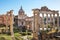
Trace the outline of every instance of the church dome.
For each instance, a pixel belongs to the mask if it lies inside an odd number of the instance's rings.
[[[22,9],[22,5],[19,11],[19,14],[24,13],[24,10]]]

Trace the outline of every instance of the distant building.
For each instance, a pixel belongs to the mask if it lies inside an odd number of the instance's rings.
[[[34,16],[32,16],[30,17],[25,14],[25,12],[22,7],[21,7],[19,11],[18,12],[18,16],[17,14],[14,18],[15,23],[14,24],[19,27],[20,27],[20,28],[24,26],[28,29],[33,30],[33,26],[35,26],[33,24],[34,20],[33,22],[34,17],[33,19]],[[41,18],[40,16],[40,20],[42,21]]]
[[[1,24],[6,25],[6,23],[9,25],[10,20],[10,16],[6,15],[0,15],[0,26]],[[6,22],[6,21],[7,21],[8,22]]]

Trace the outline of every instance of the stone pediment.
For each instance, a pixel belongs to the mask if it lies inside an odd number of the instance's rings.
[[[40,10],[43,11],[52,11],[45,6],[43,6],[43,8],[42,6]]]

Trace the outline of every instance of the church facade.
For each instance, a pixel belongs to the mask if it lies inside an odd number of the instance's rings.
[[[34,18],[34,16],[32,16],[30,17],[25,14],[25,12],[22,7],[19,9],[18,15],[16,16],[15,17],[15,23],[19,28],[20,26],[20,28],[24,26],[28,29],[33,30],[34,23],[33,25],[34,22],[33,20]],[[41,18],[40,16],[40,21],[42,21]]]

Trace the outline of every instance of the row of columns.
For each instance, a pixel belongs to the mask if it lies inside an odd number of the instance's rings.
[[[39,19],[40,15],[39,17],[40,11],[39,9],[33,9],[34,19],[34,25],[33,29],[34,27],[33,32],[33,36],[35,39],[33,40],[37,39],[35,40],[38,40],[38,36],[39,28],[39,21],[40,23]],[[50,15],[50,22],[53,22],[53,27],[55,27],[55,13],[53,11]],[[44,21],[44,13],[42,13],[42,17],[43,15],[42,20],[42,28],[44,28],[44,24],[45,26]],[[57,12],[57,27],[59,27],[59,14]],[[46,21],[47,21],[46,25],[48,28],[48,16],[49,12],[48,15],[46,12],[47,17],[46,15]],[[53,18],[52,16],[53,13]],[[41,27],[41,24],[40,25]]]
[[[54,24],[50,27],[55,27],[55,14],[56,13],[51,13],[50,16],[50,26],[52,22]],[[44,13],[42,13],[42,25],[39,25],[43,27],[41,28],[44,28],[44,24],[45,26],[44,21]],[[49,22],[48,17],[49,19],[48,15],[50,13],[46,14],[46,27],[48,27],[48,20]],[[59,14],[57,12],[57,18],[56,16],[57,20],[56,19],[57,22],[57,27],[59,27]],[[52,14],[53,14],[53,18],[52,15]]]

